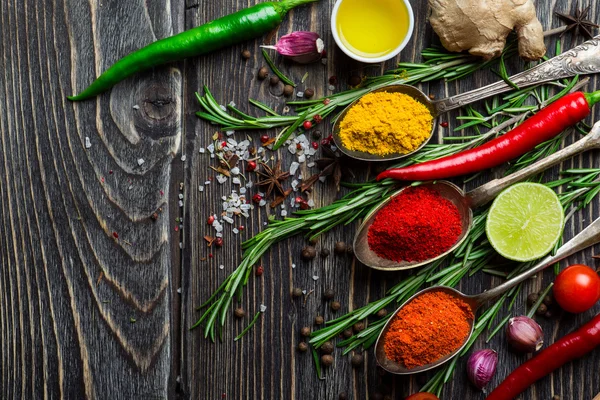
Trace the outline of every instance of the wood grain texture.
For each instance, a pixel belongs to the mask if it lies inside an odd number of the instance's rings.
[[[66,96],[82,89],[119,57],[143,45],[181,29],[179,17],[183,8],[172,8],[169,1],[111,1],[3,2],[0,6],[0,57],[3,65],[0,75],[0,142],[2,147],[0,183],[1,244],[0,313],[2,340],[0,395],[3,399],[162,398],[168,397],[173,328],[171,324],[171,257],[168,203],[172,157],[179,151],[181,136],[181,75],[176,66],[137,76],[115,87],[111,92],[92,101],[75,104],[66,101]],[[149,217],[162,207],[164,211],[155,222]]]

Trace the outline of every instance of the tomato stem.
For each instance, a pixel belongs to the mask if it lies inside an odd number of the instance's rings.
[[[600,102],[600,90],[597,91],[589,93],[584,93],[584,95],[590,107],[590,108],[595,104],[599,102]]]

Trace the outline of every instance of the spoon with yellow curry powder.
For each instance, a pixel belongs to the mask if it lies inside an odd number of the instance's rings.
[[[435,368],[455,357],[467,344],[473,332],[475,315],[478,308],[487,302],[501,295],[515,286],[546,268],[575,253],[600,242],[600,217],[572,239],[559,248],[555,255],[546,257],[530,269],[494,288],[476,295],[466,295],[452,287],[436,286],[422,290],[410,298],[394,312],[380,333],[375,346],[375,354],[378,364],[388,372],[396,374],[412,374]]]

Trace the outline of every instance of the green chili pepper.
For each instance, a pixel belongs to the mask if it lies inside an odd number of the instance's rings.
[[[261,36],[275,29],[280,23],[289,10],[297,6],[319,0],[283,0],[279,2],[265,2],[218,19],[168,38],[161,39],[124,57],[115,63],[80,94],[68,97],[69,100],[78,101],[91,98],[107,90],[120,81],[138,72],[150,69],[156,66],[190,57],[201,55],[231,45]]]

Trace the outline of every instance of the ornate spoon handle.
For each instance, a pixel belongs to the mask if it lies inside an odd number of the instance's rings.
[[[545,82],[573,76],[580,74],[590,74],[600,72],[600,34],[592,39],[528,70],[510,77],[511,81],[520,87],[525,87]],[[512,88],[502,80],[493,84],[461,94],[433,102],[438,114],[451,110],[484,98],[508,91]]]

